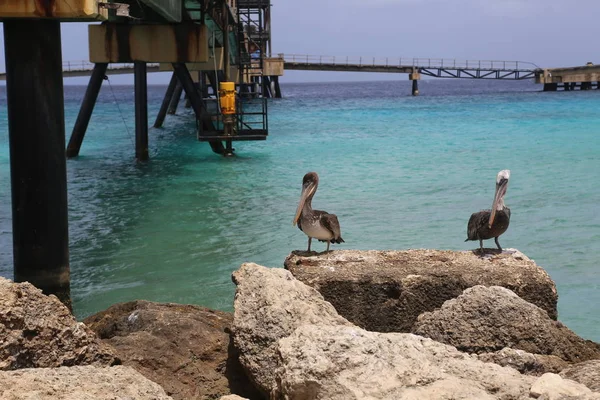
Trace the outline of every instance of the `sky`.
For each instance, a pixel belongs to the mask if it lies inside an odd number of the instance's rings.
[[[594,39],[599,29],[597,20],[600,13],[600,0],[573,0],[567,4],[564,0],[434,0],[272,0],[272,53],[324,55],[341,57],[354,56],[386,58],[439,58],[463,60],[483,60],[530,61],[541,67],[560,67],[582,65],[589,61],[600,64],[600,56],[595,58]],[[327,72],[287,71],[279,82],[383,80],[407,79],[407,75]],[[87,23],[62,23],[63,61],[88,60]],[[169,81],[169,73],[149,74],[149,84],[163,84]],[[133,76],[114,76],[110,79],[117,84],[133,83]],[[87,78],[68,78],[64,84],[87,84]],[[4,51],[0,51],[0,69],[4,71]],[[4,35],[0,32],[2,47]]]

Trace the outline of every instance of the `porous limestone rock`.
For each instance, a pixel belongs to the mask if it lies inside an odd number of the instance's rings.
[[[464,291],[462,295],[444,303],[440,309],[422,314],[414,326],[413,333],[430,338],[436,341],[454,346],[458,349],[470,353],[484,353],[498,351],[505,347],[523,350],[530,353],[556,356],[568,362],[577,362],[600,358],[600,345],[582,339],[561,323],[550,319],[544,310],[524,300],[507,288],[495,286],[489,287],[475,286]]]
[[[249,381],[239,363],[236,353],[230,343],[229,328],[232,322],[232,314],[208,309],[200,306],[142,301],[134,301],[114,305],[106,310],[83,320],[104,341],[113,347],[124,365],[133,367],[147,378],[160,384],[170,396],[177,400],[213,399],[233,393],[242,394],[247,397],[254,398],[260,396]]]
[[[530,390],[530,397],[537,399],[544,400],[600,400],[600,395],[592,393],[590,389],[579,383],[563,378],[556,374],[548,373],[543,375],[535,381]]]
[[[467,288],[478,285],[491,286],[502,286],[512,290],[524,299],[546,310],[552,319],[557,319],[557,291],[554,283],[545,271],[522,253],[512,248],[502,253],[489,253],[484,258],[471,251],[416,250],[396,251],[377,251],[341,250],[323,253],[294,252],[286,258],[284,265],[297,279],[317,289],[327,301],[331,302],[340,315],[357,325],[368,330],[382,332],[410,332],[418,316],[424,312],[436,310],[447,300],[457,297]]]
[[[123,366],[107,367],[83,366],[74,367],[46,368],[23,369],[15,371],[0,371],[0,398],[4,400],[124,400],[128,399],[145,400],[172,400],[159,385],[147,379],[132,368]]]
[[[237,395],[227,395],[222,397],[218,400],[249,400],[246,398],[244,398]]]
[[[351,324],[337,314],[331,305],[315,290],[298,281],[287,270],[271,269],[248,263],[232,274],[236,285],[234,320],[232,330],[235,346],[240,350],[240,361],[254,381],[270,399],[326,399],[330,400],[373,399],[516,399],[527,398],[534,377],[522,375],[516,370],[481,361],[452,347],[415,335],[403,333],[383,333],[369,332]]]
[[[540,376],[546,373],[559,373],[570,364],[558,357],[549,355],[532,354],[522,350],[508,348],[504,348],[495,352],[478,354],[478,359],[484,362],[491,362],[503,366],[507,366],[515,369],[524,374]]]
[[[592,360],[572,365],[564,369],[560,372],[560,376],[583,384],[593,391],[600,393],[600,360]]]
[[[240,355],[239,359],[251,380],[267,395],[276,385],[275,371],[278,365],[278,343],[279,339],[289,336],[301,325],[322,323],[326,321],[337,326],[353,326],[348,321],[339,316],[331,304],[327,303],[317,291],[297,280],[285,269],[270,269],[251,263],[245,263],[232,276],[234,282],[237,286],[234,302],[234,319],[232,330],[234,345]]]
[[[111,348],[100,341],[93,332],[82,323],[77,322],[69,310],[54,295],[48,296],[29,283],[15,283],[0,277],[0,370],[12,370],[24,368],[37,368],[84,365],[108,366],[118,364],[118,359]]]
[[[276,373],[278,386],[273,392],[276,399],[391,399],[415,400],[436,399],[518,399],[525,398],[533,381],[532,377],[521,375],[515,370],[488,363],[483,363],[468,355],[450,347],[419,336],[403,333],[385,333],[369,332],[357,327],[322,325],[303,325],[290,336],[279,341],[279,367]]]

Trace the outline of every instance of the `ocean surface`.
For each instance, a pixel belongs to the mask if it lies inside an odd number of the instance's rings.
[[[557,284],[559,295],[559,319],[581,336],[600,342],[600,91],[544,93],[531,82],[448,80],[420,81],[420,97],[410,97],[410,81],[400,81],[345,83],[282,84],[284,98],[269,101],[270,135],[265,142],[236,142],[237,157],[227,159],[212,153],[207,144],[196,141],[191,111],[180,106],[177,116],[168,116],[164,128],[150,130],[150,162],[141,165],[134,161],[133,87],[104,85],[79,157],[67,162],[68,174],[72,292],[76,314],[80,319],[116,303],[135,299],[196,304],[231,311],[234,291],[230,273],[248,261],[279,268],[291,250],[307,248],[306,235],[291,225],[305,172],[318,171],[321,182],[313,206],[338,214],[345,242],[333,249],[390,249],[433,248],[463,250],[477,248],[477,242],[464,242],[470,213],[492,206],[496,173],[503,168],[512,170],[506,203],[512,209],[511,227],[500,239],[502,247],[519,249],[545,268]],[[3,88],[0,97],[0,275],[12,277],[12,236],[6,98]],[[85,87],[65,86],[67,137],[72,129]],[[166,88],[149,86],[151,125]],[[312,248],[324,251],[325,244],[316,242]]]

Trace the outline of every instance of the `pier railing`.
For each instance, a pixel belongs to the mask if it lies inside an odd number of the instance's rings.
[[[538,68],[534,63],[523,61],[489,60],[464,60],[437,58],[425,58],[399,57],[395,58],[381,57],[341,56],[313,55],[287,54],[279,54],[278,57],[283,58],[286,63],[307,64],[335,65],[342,66],[346,65],[370,67],[403,67],[426,68],[469,69],[512,71],[516,70],[525,71],[533,71]]]
[[[89,71],[93,70],[95,64],[84,60],[78,61],[66,61],[62,63],[63,68],[63,72],[78,72]],[[134,63],[112,63],[108,65],[108,69],[113,70],[129,70],[134,68]],[[147,63],[147,68],[153,67],[158,68],[160,63]]]

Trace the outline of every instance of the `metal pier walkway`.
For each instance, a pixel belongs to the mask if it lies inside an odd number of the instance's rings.
[[[430,58],[387,58],[363,57],[316,56],[312,55],[280,54],[279,57],[284,58],[284,70],[332,71],[374,72],[395,73],[419,73],[427,76],[439,78],[495,79],[509,79],[518,80],[531,79],[535,77],[535,71],[540,68],[533,63],[521,61],[475,60],[440,59]]]
[[[391,58],[326,56],[312,55],[280,54],[277,58],[284,58],[284,70],[333,71],[401,73],[419,73],[426,76],[441,78],[496,79],[504,79],[521,80],[534,78],[536,70],[541,70],[534,63],[521,61],[473,60],[440,59],[430,58]],[[65,61],[63,65],[63,77],[89,76],[95,64],[85,61]],[[109,64],[106,75],[121,74],[132,74],[134,66],[132,62],[131,64]],[[159,63],[147,63],[147,72],[160,72]],[[0,73],[0,80],[5,80],[5,73]]]

